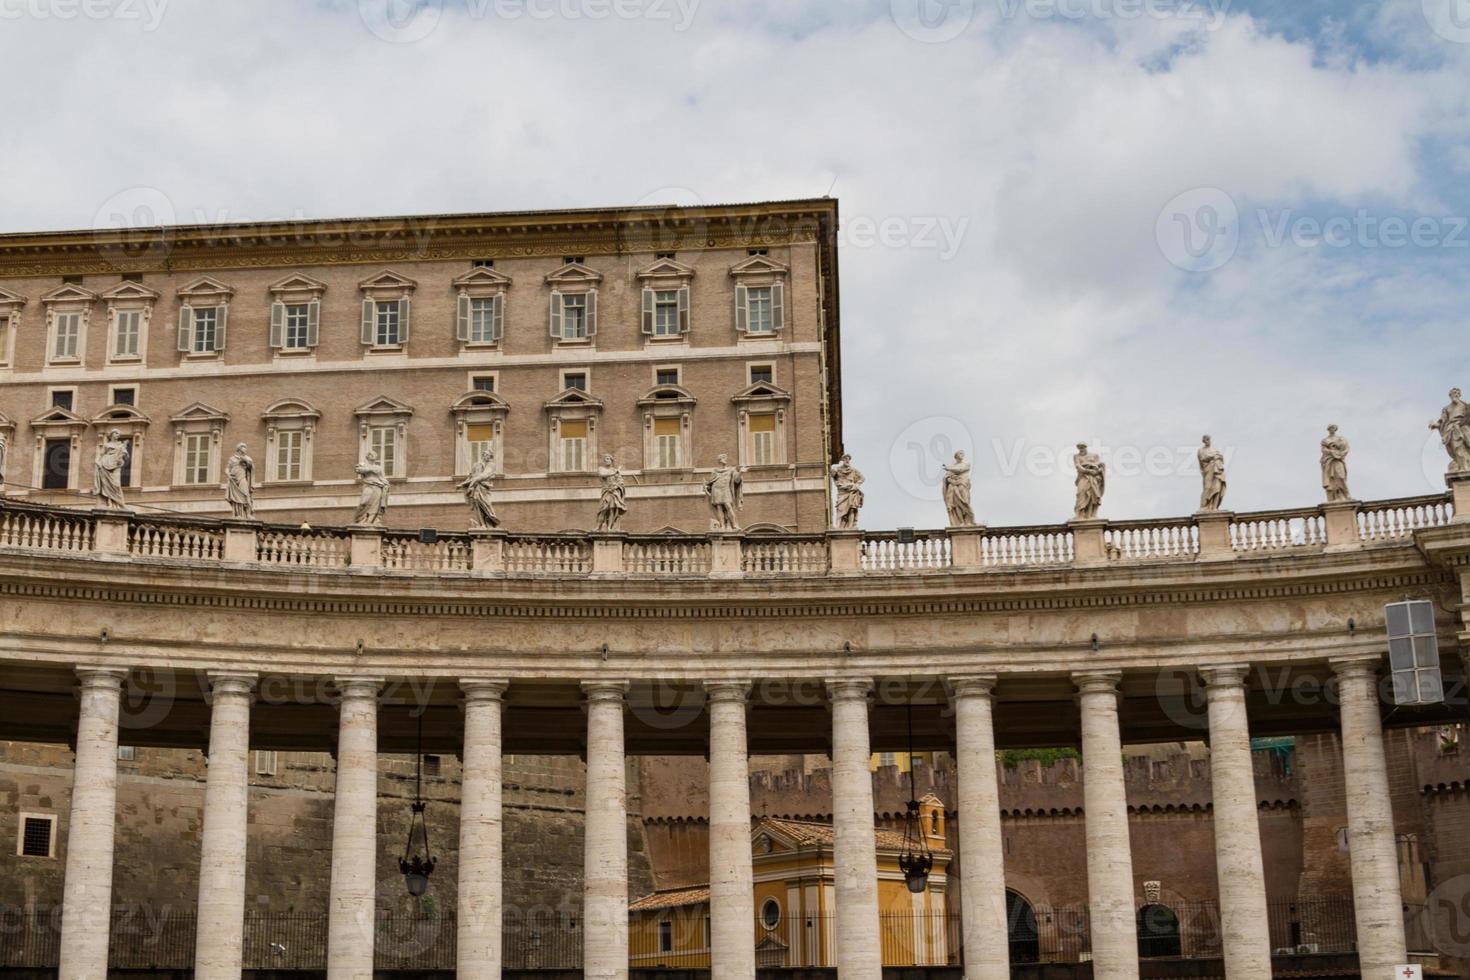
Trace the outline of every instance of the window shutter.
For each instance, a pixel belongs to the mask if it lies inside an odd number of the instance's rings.
[[[492,307],[492,317],[491,338],[492,342],[498,342],[502,339],[503,329],[504,303],[505,293],[498,293],[493,296]]]
[[[747,331],[747,287],[738,283],[735,288],[735,311],[736,331],[743,333]]]
[[[180,306],[178,325],[178,351],[187,352],[191,349],[192,337],[192,307],[187,304]]]
[[[690,329],[690,301],[691,295],[689,285],[683,285],[678,291],[678,325],[680,333],[688,333]]]
[[[226,333],[228,309],[228,305],[221,305],[217,307],[217,325],[215,351],[224,351],[226,344]]]
[[[283,302],[277,301],[272,303],[271,308],[269,346],[273,348],[280,348],[284,347],[285,306]]]
[[[784,287],[782,283],[776,282],[771,286],[772,326],[773,331],[780,331],[784,326]]]
[[[560,292],[553,290],[550,295],[550,335],[554,338],[560,339],[562,335],[562,297]]]
[[[591,289],[586,295],[586,334],[589,338],[595,336],[597,328],[597,289]]]
[[[373,345],[375,339],[374,330],[375,326],[374,322],[375,304],[371,298],[363,300],[362,309],[361,332],[361,340],[363,344]]]
[[[312,300],[308,305],[307,346],[313,348],[317,346],[319,342],[320,300]]]
[[[411,298],[406,296],[399,299],[399,344],[405,344],[409,341],[411,324]]]
[[[642,321],[641,332],[646,335],[651,335],[654,331],[655,307],[655,290],[645,287],[642,291]]]
[[[457,299],[457,315],[456,319],[457,339],[462,343],[468,342],[470,338],[470,298],[467,293],[461,292]]]

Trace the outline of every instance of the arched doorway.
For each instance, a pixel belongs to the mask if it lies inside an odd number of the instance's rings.
[[[1149,904],[1140,908],[1137,913],[1137,928],[1138,950],[1140,958],[1161,957],[1179,957],[1181,953],[1180,928],[1178,918],[1169,907],[1159,904]]]
[[[1010,960],[1011,964],[1040,962],[1039,931],[1034,911],[1030,903],[1016,891],[1006,890],[1006,906]]]

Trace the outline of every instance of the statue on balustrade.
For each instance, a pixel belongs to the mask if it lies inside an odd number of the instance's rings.
[[[235,451],[226,466],[226,496],[234,517],[249,520],[254,519],[253,489],[254,464],[247,452],[247,447],[244,442],[236,445]]]
[[[705,483],[704,488],[711,511],[710,529],[716,531],[739,530],[738,511],[743,505],[743,491],[742,478],[738,469],[729,465],[727,454],[719,454],[717,465]]]
[[[612,454],[604,454],[598,473],[601,483],[601,489],[597,522],[597,530],[610,532],[616,530],[619,523],[627,511],[625,479]]]
[[[381,526],[383,516],[387,508],[389,495],[389,485],[384,468],[377,453],[371,450],[366,453],[365,462],[354,467],[360,488],[360,499],[353,522],[357,525],[370,525]]]
[[[1197,455],[1202,481],[1202,489],[1200,511],[1205,512],[1219,511],[1222,506],[1227,484],[1225,475],[1224,454],[1218,449],[1213,447],[1211,437],[1205,434],[1202,438],[1202,446]]]
[[[4,494],[5,484],[5,471],[8,458],[8,442],[2,433],[0,433],[0,494]]]
[[[852,465],[851,456],[844,453],[839,462],[831,467],[831,474],[836,490],[836,501],[835,506],[838,529],[851,529],[857,527],[859,512],[864,503],[864,492],[860,489],[865,480],[863,474]]]
[[[965,452],[961,450],[954,453],[954,463],[943,465],[944,474],[942,485],[943,497],[948,514],[948,522],[950,527],[964,527],[973,526],[975,522],[971,502],[971,466],[965,459]]]
[[[1449,403],[1442,411],[1438,421],[1430,423],[1429,428],[1438,431],[1442,442],[1451,460],[1451,471],[1461,472],[1470,471],[1470,406],[1461,400],[1461,389],[1455,388],[1449,391]]]
[[[1089,452],[1085,443],[1079,443],[1074,461],[1076,472],[1076,498],[1074,512],[1074,520],[1090,520],[1095,519],[1099,510],[1105,488],[1105,465],[1097,454]]]
[[[1333,503],[1351,500],[1347,482],[1347,459],[1350,449],[1348,441],[1338,434],[1338,426],[1333,424],[1328,426],[1328,436],[1321,441],[1321,461],[1322,483],[1328,502]]]
[[[104,442],[97,448],[94,469],[94,490],[104,506],[109,508],[126,509],[122,487],[124,470],[130,455],[129,443],[122,438],[120,430],[113,428],[108,434]]]
[[[466,500],[470,506],[472,514],[471,527],[485,529],[497,528],[501,522],[493,509],[492,484],[494,476],[494,452],[487,446],[481,452],[466,480],[457,485],[457,489],[462,489]]]

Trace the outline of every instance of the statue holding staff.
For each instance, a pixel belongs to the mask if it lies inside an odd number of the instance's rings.
[[[226,467],[226,496],[234,517],[249,520],[254,518],[253,485],[254,462],[248,454],[246,443],[238,443]]]
[[[94,491],[105,507],[124,510],[126,506],[123,496],[122,481],[123,471],[130,454],[129,443],[122,438],[120,430],[113,428],[108,434],[105,441],[97,448],[94,469]]]
[[[1075,480],[1076,496],[1074,515],[1074,520],[1090,520],[1096,518],[1105,488],[1105,465],[1097,454],[1089,452],[1085,443],[1079,443],[1074,461],[1077,475]]]
[[[1212,446],[1212,441],[1210,435],[1203,435],[1202,446],[1197,455],[1202,481],[1200,511],[1207,512],[1218,511],[1222,506],[1227,484],[1225,475],[1224,456],[1220,450]]]
[[[1439,432],[1442,443],[1451,460],[1450,471],[1470,471],[1470,406],[1461,399],[1461,390],[1457,387],[1449,391],[1449,404],[1443,409],[1437,422],[1431,422],[1428,427]]]
[[[704,485],[707,500],[711,510],[711,531],[739,530],[738,511],[743,504],[743,491],[742,478],[738,469],[729,465],[727,454],[719,454],[717,465]]]
[[[361,490],[359,502],[353,524],[381,526],[388,502],[389,494],[389,484],[377,453],[371,450],[366,453],[365,462],[354,467]]]
[[[616,530],[619,523],[627,511],[625,479],[612,454],[604,454],[598,473],[601,483],[597,524],[597,530],[610,532]]]
[[[467,479],[458,484],[456,488],[462,490],[472,512],[472,527],[485,529],[498,527],[500,522],[494,510],[491,490],[494,474],[494,452],[487,446],[475,462]]]
[[[840,529],[851,529],[857,526],[859,512],[864,502],[864,493],[860,488],[865,479],[862,473],[853,466],[850,455],[844,454],[839,462],[831,467],[831,476],[836,489],[836,526]]]
[[[955,451],[953,464],[943,464],[943,497],[948,514],[948,522],[950,527],[964,527],[973,526],[975,522],[970,500],[971,492],[971,465],[965,461],[965,454],[963,450]]]

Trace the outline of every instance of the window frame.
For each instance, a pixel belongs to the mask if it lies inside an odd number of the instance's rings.
[[[84,361],[86,325],[88,318],[87,311],[79,309],[59,309],[49,312],[50,328],[48,336],[48,364],[61,365],[79,364]],[[69,324],[74,317],[76,325],[76,333],[70,337],[72,353],[65,355],[58,353],[62,337],[60,329],[64,318]]]
[[[594,346],[598,329],[598,293],[602,275],[589,268],[576,256],[577,261],[568,262],[544,278],[550,288],[548,330],[554,346]],[[573,337],[567,336],[565,328],[567,301],[572,298],[584,308],[582,333]]]
[[[477,461],[469,437],[470,426],[492,425],[491,447],[495,456],[493,473],[500,474],[504,473],[504,424],[510,407],[497,393],[470,388],[449,407],[455,426],[455,475],[461,477],[468,475]]]
[[[321,413],[309,403],[299,399],[284,399],[271,404],[261,416],[266,428],[266,453],[265,484],[301,485],[313,483],[313,461],[314,433]],[[280,436],[288,432],[299,432],[301,437],[300,475],[291,479],[282,478],[277,469]]]
[[[360,465],[366,461],[367,453],[372,450],[376,430],[391,429],[393,433],[393,452],[392,467],[380,454],[380,462],[384,464],[384,476],[391,480],[404,480],[408,478],[411,460],[408,430],[408,426],[414,411],[411,407],[388,397],[380,396],[354,410],[359,425],[359,441],[357,461]]]
[[[418,283],[389,269],[378,274],[363,280],[358,284],[362,299],[359,341],[368,354],[403,353],[412,340],[412,299]],[[381,308],[387,308],[395,306],[396,338],[391,342],[380,341]]]
[[[768,384],[775,385],[777,380],[776,371],[776,363],[772,361],[761,361],[757,362],[746,362],[746,385]],[[754,372],[759,369],[765,369],[769,371],[771,376],[767,379],[757,379]]]
[[[773,260],[763,253],[749,257],[731,268],[729,273],[734,282],[734,328],[741,340],[768,341],[782,336],[790,326],[789,299],[786,292],[790,274],[787,266]],[[749,303],[750,289],[770,289],[770,312],[771,326],[770,330],[754,331],[749,329]]]
[[[0,354],[0,368],[13,368],[15,339],[21,325],[23,308],[28,301],[26,297],[0,287],[0,325]]]
[[[299,273],[290,275],[269,286],[268,343],[275,357],[297,358],[313,356],[320,343],[322,300],[327,287],[323,282]],[[290,328],[290,308],[306,306],[306,316],[304,344],[289,347],[286,343]]]
[[[178,290],[179,305],[177,312],[177,349],[183,361],[220,359],[227,348],[230,307],[235,289],[207,276],[201,278]],[[196,311],[215,309],[212,346],[200,350]]]
[[[46,813],[22,810],[18,814],[16,848],[16,857],[43,860],[55,860],[57,855],[58,817],[57,813]],[[27,822],[32,821],[43,822],[49,824],[48,837],[48,853],[44,855],[26,853],[25,842]]]
[[[576,390],[586,393],[590,393],[592,386],[592,367],[583,367],[563,368],[559,370],[559,391]],[[578,375],[582,376],[584,386],[579,388],[573,388],[570,382],[570,378]]]
[[[221,461],[225,427],[230,415],[196,401],[171,418],[174,429],[174,454],[172,483],[174,487],[195,489],[221,486],[223,481]],[[190,445],[198,436],[205,439],[205,479],[201,481],[192,479],[195,474],[190,468]]]
[[[666,386],[673,386],[677,387],[682,385],[682,364],[655,364],[652,368],[652,383],[655,387]],[[660,379],[660,372],[667,372],[672,370],[674,377],[672,381]]]

